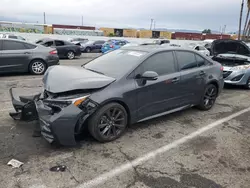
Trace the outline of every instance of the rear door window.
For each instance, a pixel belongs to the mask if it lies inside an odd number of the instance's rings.
[[[53,46],[54,45],[53,41],[47,41],[49,42],[45,42],[43,45],[47,47]]]
[[[29,49],[24,43],[16,41],[3,41],[3,42],[2,46],[3,50],[22,50]]]
[[[156,72],[159,76],[162,75],[170,74],[176,72],[175,65],[174,57],[172,52],[162,52],[153,55],[144,61],[141,68],[142,74],[147,71],[152,71]]]
[[[176,55],[179,67],[180,72],[181,71],[194,68],[197,68],[197,64],[195,56],[195,54],[191,52],[180,51],[176,51]]]
[[[55,40],[55,45],[58,46],[64,46],[65,45],[63,41]]]

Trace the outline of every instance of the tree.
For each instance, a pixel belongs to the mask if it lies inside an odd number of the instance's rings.
[[[202,32],[202,33],[211,34],[212,33],[210,29],[204,29]]]

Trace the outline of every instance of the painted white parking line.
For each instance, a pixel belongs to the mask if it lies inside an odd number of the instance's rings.
[[[182,144],[183,144],[200,135],[222,124],[223,123],[243,114],[250,111],[250,107],[245,109],[231,115],[227,117],[223,118],[203,127],[194,132],[175,141],[171,143],[152,151],[140,157],[139,157],[132,161],[124,164],[116,168],[97,177],[78,186],[76,187],[79,188],[92,188],[104,183],[110,179],[122,174],[123,173],[134,168],[135,167],[144,163],[149,160],[153,159],[157,156],[166,152],[170,150],[178,147]]]

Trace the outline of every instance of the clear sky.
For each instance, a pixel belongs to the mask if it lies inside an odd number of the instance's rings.
[[[156,28],[183,29],[194,29],[201,30],[205,28],[209,28],[213,30],[219,30],[220,26],[227,25],[227,31],[236,31],[238,27],[238,24],[241,0],[1,0],[0,11],[0,18],[14,18],[22,21],[43,23],[43,12],[46,12],[46,17],[47,23],[72,24],[81,25],[81,18],[83,15],[83,25],[115,27],[126,27],[149,28],[151,18],[156,19]],[[246,15],[246,7],[243,14]]]

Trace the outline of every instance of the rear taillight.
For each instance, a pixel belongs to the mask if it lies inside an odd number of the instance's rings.
[[[54,51],[50,51],[49,54],[53,55],[57,54],[57,50],[52,50]]]
[[[110,45],[110,48],[114,48],[114,46],[112,45]]]

